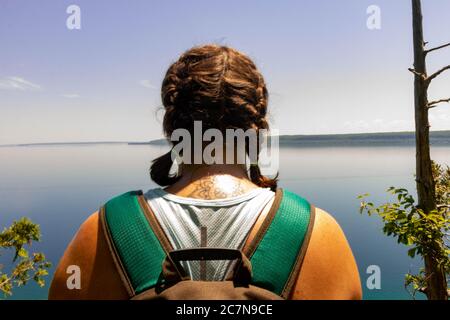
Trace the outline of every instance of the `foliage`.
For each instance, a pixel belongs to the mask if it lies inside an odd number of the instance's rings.
[[[368,215],[377,214],[382,220],[384,224],[383,231],[386,235],[395,237],[399,243],[409,246],[408,255],[413,258],[417,255],[432,257],[437,262],[438,266],[443,268],[447,278],[450,272],[450,253],[449,242],[450,216],[450,169],[447,165],[445,168],[433,162],[433,177],[435,184],[435,196],[437,205],[437,209],[430,212],[425,212],[416,206],[413,196],[404,188],[400,188],[390,187],[387,191],[394,197],[394,201],[377,206],[372,203],[366,201],[368,194],[357,196],[361,199],[360,208],[360,213],[367,212]],[[416,275],[408,273],[405,277],[405,286],[414,297],[417,292],[426,292],[426,277],[423,269]]]
[[[39,226],[27,218],[22,218],[18,221],[14,221],[10,227],[4,229],[0,234],[0,249],[13,249],[14,253],[12,270],[8,273],[3,271],[3,266],[0,264],[0,291],[6,296],[11,295],[13,288],[25,285],[29,280],[33,280],[42,288],[45,284],[44,277],[49,274],[47,270],[51,267],[51,263],[47,261],[43,253],[32,253],[31,256],[25,246],[31,246],[33,241],[40,241],[41,234]]]

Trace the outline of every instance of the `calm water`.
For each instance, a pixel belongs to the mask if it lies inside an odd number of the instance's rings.
[[[57,263],[64,250],[81,223],[102,204],[113,196],[129,190],[155,187],[148,177],[148,167],[151,160],[165,150],[164,147],[141,145],[123,145],[54,146],[0,147],[0,227],[8,225],[15,219],[25,216],[40,224],[43,236],[42,242],[33,245],[33,250],[42,250],[53,263]],[[328,211],[338,220],[346,234],[355,255],[359,267],[365,299],[409,299],[409,295],[403,287],[404,274],[410,270],[415,271],[421,266],[421,260],[407,257],[407,249],[381,233],[381,224],[377,218],[359,215],[357,195],[367,192],[371,193],[371,198],[379,203],[388,199],[384,190],[391,185],[405,187],[414,191],[413,171],[415,150],[411,147],[395,147],[282,148],[280,163],[281,186],[298,193],[317,206]],[[33,284],[15,291],[14,299],[46,299],[48,287],[41,289]],[[382,273],[381,290],[368,290],[365,285],[367,277],[366,268],[370,265],[379,265]],[[450,164],[450,147],[432,147],[432,157],[439,162]]]

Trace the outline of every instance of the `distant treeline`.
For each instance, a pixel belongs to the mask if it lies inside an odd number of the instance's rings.
[[[312,135],[288,135],[280,136],[280,145],[289,146],[414,146],[415,142],[415,132],[384,132],[382,133],[369,133],[347,134]],[[436,131],[430,132],[430,141],[431,145],[450,146],[450,130],[448,131]]]

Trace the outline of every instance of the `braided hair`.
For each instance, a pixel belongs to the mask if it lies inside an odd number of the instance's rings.
[[[189,49],[176,61],[169,68],[162,83],[161,96],[165,112],[163,122],[164,135],[169,138],[174,130],[183,128],[193,133],[194,121],[201,121],[203,130],[214,128],[223,132],[227,129],[253,129],[257,130],[269,128],[266,117],[268,101],[268,92],[263,77],[250,58],[236,50],[225,46],[211,45],[205,45]],[[172,164],[171,151],[153,160],[150,171],[151,177],[156,183],[162,186],[170,185],[177,181],[179,177],[168,175]],[[274,190],[277,185],[277,178],[271,179],[262,175],[258,164],[251,164],[249,175],[252,182],[261,187],[269,187]]]

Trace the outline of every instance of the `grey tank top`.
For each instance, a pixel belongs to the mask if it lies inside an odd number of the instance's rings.
[[[235,249],[241,249],[247,238],[251,228],[256,221],[259,215],[274,198],[275,193],[268,188],[260,188],[254,189],[247,193],[233,197],[222,199],[207,200],[183,197],[168,193],[160,188],[148,190],[145,194],[148,203],[169,240],[174,250],[201,247],[215,247]],[[230,261],[207,261],[204,267],[205,272],[200,273],[200,261],[181,262],[189,277],[194,280],[220,281],[224,279],[231,264]]]

